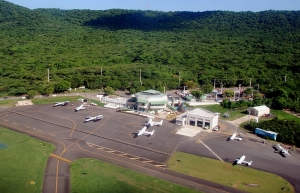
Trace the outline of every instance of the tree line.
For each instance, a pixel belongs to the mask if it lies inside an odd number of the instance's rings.
[[[126,89],[136,92],[146,89],[156,89],[161,91],[186,86],[190,88],[200,88],[204,92],[214,84],[218,87],[250,86],[250,78],[253,89],[265,94],[265,103],[273,108],[292,108],[299,112],[299,92],[297,88],[300,86],[299,76],[300,36],[300,11],[292,11],[232,12],[228,11],[185,12],[170,12],[127,10],[115,9],[102,11],[84,10],[36,9],[32,10],[4,1],[0,1],[0,33],[1,37],[0,59],[0,91],[2,95],[21,95],[31,93],[49,94],[55,92],[63,92],[70,88],[75,88],[83,85],[92,89],[104,88],[108,86],[114,89]],[[50,70],[50,81],[48,82],[47,68]]]

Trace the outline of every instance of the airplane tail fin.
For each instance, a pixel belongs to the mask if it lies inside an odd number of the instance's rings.
[[[152,117],[151,119],[150,117],[148,122],[150,126],[154,126],[153,125]]]
[[[230,138],[230,140],[234,140],[236,136],[236,133],[234,133]]]
[[[155,130],[154,130],[149,134],[152,136],[154,134]]]
[[[252,161],[249,161],[247,164],[249,167],[252,163]]]

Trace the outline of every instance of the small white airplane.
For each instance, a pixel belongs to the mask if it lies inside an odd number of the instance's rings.
[[[85,110],[85,109],[84,105],[79,105],[81,106],[77,107],[74,109],[76,112],[81,110]]]
[[[278,144],[275,146],[280,152],[281,153],[284,155],[290,155],[287,149],[283,148],[280,144]]]
[[[230,140],[235,140],[235,139],[239,141],[240,141],[244,138],[240,137],[236,137],[236,133],[234,133],[230,138]]]
[[[242,157],[236,159],[236,164],[247,164],[245,165],[250,166],[252,163],[252,161],[245,161],[245,157],[247,156],[243,155]]]
[[[90,116],[86,117],[86,118],[84,122],[94,121],[95,122],[101,120],[103,117],[103,115],[97,115],[99,116],[92,117]]]
[[[137,137],[142,135],[151,136],[153,135],[155,130],[154,130],[151,132],[146,131],[147,129],[146,125],[145,127],[144,127],[140,130],[136,132],[136,135]]]
[[[69,102],[70,101],[66,101],[62,102],[56,102],[53,106],[53,107],[60,106],[66,106]]]
[[[164,120],[162,120],[158,122],[153,122],[152,118],[150,118],[148,122],[147,124],[146,122],[146,126],[153,126],[158,125],[156,126],[162,125],[163,121]]]

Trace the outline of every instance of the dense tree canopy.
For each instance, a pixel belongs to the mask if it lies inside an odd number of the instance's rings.
[[[84,86],[93,89],[109,86],[115,89],[127,89],[138,92],[144,89],[153,89],[162,90],[186,86],[192,88],[198,86],[205,88],[210,85],[229,87],[241,85],[245,87],[251,84],[255,89],[266,94],[268,105],[274,108],[288,108],[299,109],[300,65],[300,11],[278,11],[248,12],[215,11],[197,12],[168,12],[127,10],[115,9],[102,11],[82,10],[38,9],[32,10],[4,1],[0,1],[0,33],[1,37],[0,60],[0,92],[4,95],[22,95],[33,89],[42,94],[64,91],[70,87]],[[50,83],[48,83],[47,68],[50,72]]]

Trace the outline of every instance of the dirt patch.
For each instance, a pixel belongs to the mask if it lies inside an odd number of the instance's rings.
[[[254,187],[258,188],[260,186],[257,184],[249,183],[251,184],[243,184],[245,185],[243,186]]]

